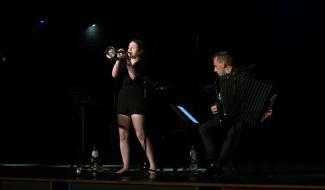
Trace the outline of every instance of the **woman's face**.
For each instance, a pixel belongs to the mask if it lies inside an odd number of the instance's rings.
[[[138,44],[133,41],[132,40],[129,44],[128,49],[128,53],[130,54],[130,58],[135,58],[139,57],[142,52],[143,51],[139,49]]]

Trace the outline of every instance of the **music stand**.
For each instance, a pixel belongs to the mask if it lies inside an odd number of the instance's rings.
[[[187,127],[185,131],[186,135],[186,150],[190,150],[192,142],[191,133],[192,135],[191,131],[195,128],[194,127],[199,125],[199,123],[197,119],[191,114],[182,106],[178,105],[170,104],[170,106],[177,114],[181,119],[181,120],[185,122],[185,124],[190,125],[190,128]],[[190,168],[189,167],[190,160],[188,156],[185,158],[187,158],[186,162],[184,164],[184,171],[185,171]]]
[[[194,116],[187,111],[183,106],[170,104],[170,107],[178,114],[181,119],[187,123],[190,123],[192,127],[193,126],[198,125],[199,123],[194,117]]]
[[[84,88],[80,86],[74,86],[76,87],[71,87],[67,89],[70,96],[71,96],[72,102],[74,106],[78,107],[78,111],[80,115],[81,123],[81,149],[78,149],[77,160],[77,165],[75,171],[75,175],[79,175],[84,171],[87,169],[86,159],[87,157],[86,153],[85,132],[85,107],[87,106],[94,105],[95,103],[94,99],[90,96],[88,94],[87,90]],[[94,176],[95,175],[96,175],[98,168],[96,168],[96,171],[92,171]]]

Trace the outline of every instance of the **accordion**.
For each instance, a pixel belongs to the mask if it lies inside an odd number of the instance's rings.
[[[271,98],[274,93],[274,89],[273,85],[258,80],[254,78],[248,73],[243,72],[241,73],[234,73],[221,76],[219,80],[217,95],[217,99],[221,100],[221,104],[219,104],[218,110],[222,110],[221,117],[227,116],[227,117],[239,119],[241,121],[246,124],[252,125],[256,125],[262,121],[263,116],[267,109],[270,105]]]

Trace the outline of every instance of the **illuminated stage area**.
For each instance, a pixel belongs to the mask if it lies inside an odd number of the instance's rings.
[[[166,168],[162,171],[159,171],[155,174],[149,174],[137,169],[132,169],[128,174],[122,175],[116,175],[114,172],[121,166],[117,165],[104,165],[101,171],[95,175],[87,168],[79,175],[75,175],[75,166],[61,165],[14,164],[2,164],[0,167],[0,184],[1,190],[39,189],[60,190],[64,190],[99,189],[97,190],[112,189],[121,189],[125,190],[132,189],[165,189],[178,190],[182,189],[219,190],[227,190],[242,189],[246,190],[257,189],[277,189],[281,190],[298,189],[325,189],[325,174],[313,171],[310,168],[316,166],[296,166],[299,171],[288,170],[287,166],[278,166],[275,170],[273,174],[257,174],[253,171],[246,168],[242,173],[235,173],[218,177],[209,177],[200,175],[203,170],[199,169],[199,174],[190,174],[188,171],[180,170],[173,172],[171,168]],[[302,172],[303,167],[308,167],[309,169]]]

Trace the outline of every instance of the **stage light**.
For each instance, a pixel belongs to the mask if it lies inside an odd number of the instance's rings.
[[[38,22],[41,24],[45,24],[47,22],[43,19],[42,19]]]

